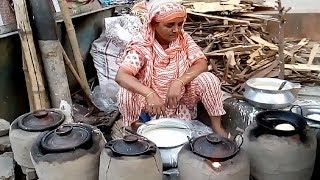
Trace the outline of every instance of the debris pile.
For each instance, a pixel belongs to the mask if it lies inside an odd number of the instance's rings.
[[[249,0],[244,1],[236,0],[229,0],[231,1],[206,3],[202,2],[186,3],[185,5],[188,10],[188,20],[185,25],[185,31],[189,33],[195,41],[203,50],[210,61],[209,69],[219,77],[223,83],[222,89],[228,93],[237,94],[242,94],[244,82],[250,78],[263,77],[278,77],[280,72],[278,38],[271,35],[266,31],[266,26],[268,21],[279,21],[271,15],[262,15],[253,12],[269,9],[273,9],[268,5],[263,5],[263,2],[253,2]],[[296,39],[286,38],[284,41],[285,79],[302,84],[309,83],[319,83],[320,79],[318,75],[320,71],[320,66],[315,64],[314,60],[319,57],[319,44],[310,41],[306,39]]]

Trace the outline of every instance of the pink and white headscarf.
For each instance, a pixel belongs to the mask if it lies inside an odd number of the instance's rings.
[[[186,47],[187,41],[185,37],[186,34],[183,30],[176,40],[170,43],[169,49],[163,50],[159,43],[155,39],[155,30],[151,24],[153,21],[158,22],[166,22],[178,17],[182,17],[186,18],[187,16],[186,10],[184,6],[183,6],[178,3],[167,0],[158,0],[160,1],[155,1],[147,5],[148,12],[146,15],[145,21],[142,30],[142,36],[138,36],[133,38],[131,42],[128,45],[125,53],[134,50],[141,54],[145,55],[145,57],[149,57],[148,60],[161,60],[161,61],[165,60],[164,56],[169,55],[173,55],[180,52]],[[156,58],[160,56],[161,58]]]

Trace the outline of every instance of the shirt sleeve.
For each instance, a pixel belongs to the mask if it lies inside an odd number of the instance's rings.
[[[197,61],[201,59],[203,59],[207,60],[206,56],[204,54],[201,49],[194,41],[190,35],[186,33],[187,47],[187,56],[189,61],[191,65],[195,63]]]
[[[145,64],[145,60],[142,58],[141,57],[135,50],[130,50],[132,51],[127,52],[127,54],[125,55],[123,60],[121,64],[120,63],[120,67],[125,68],[127,70],[128,70],[134,74],[132,75],[136,75],[139,71],[144,65]]]

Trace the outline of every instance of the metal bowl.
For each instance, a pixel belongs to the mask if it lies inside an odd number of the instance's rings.
[[[254,78],[249,80],[245,84],[245,89],[244,96],[247,101],[254,106],[259,108],[266,109],[282,109],[287,107],[291,105],[297,99],[298,93],[300,87],[292,83],[287,81],[282,90],[278,90],[281,85],[285,80],[274,78]]]

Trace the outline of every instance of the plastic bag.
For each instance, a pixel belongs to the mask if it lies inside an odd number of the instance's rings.
[[[110,113],[116,110],[117,110],[117,100],[116,96],[119,89],[119,85],[115,82],[111,80],[109,80],[95,87],[92,93],[93,103],[102,111],[107,112],[105,113]]]

